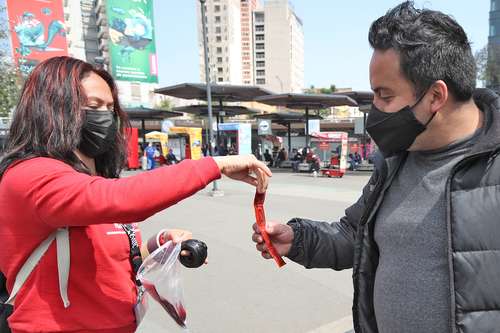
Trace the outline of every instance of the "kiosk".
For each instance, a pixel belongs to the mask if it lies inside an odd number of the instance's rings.
[[[220,123],[218,126],[220,142],[222,144],[226,147],[234,147],[235,149],[234,154],[251,154],[251,124],[243,123]]]
[[[348,136],[348,132],[317,132],[310,134],[313,138],[314,142],[318,142],[318,146],[325,156],[326,151],[330,150],[330,143],[341,143],[338,147],[338,154],[331,156],[330,161],[324,168],[320,169],[321,173],[326,176],[331,177],[336,177],[340,178],[345,174],[347,167]]]

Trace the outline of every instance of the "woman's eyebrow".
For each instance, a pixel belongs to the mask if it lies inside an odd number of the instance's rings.
[[[101,97],[95,96],[89,96],[91,97],[87,97],[88,102],[92,102],[94,101],[100,104],[108,106],[112,106],[114,105],[114,101],[110,101],[109,103],[100,98]]]

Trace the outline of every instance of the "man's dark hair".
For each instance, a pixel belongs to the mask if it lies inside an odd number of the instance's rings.
[[[386,14],[372,23],[369,33],[369,43],[376,50],[384,50],[393,49],[400,54],[401,70],[407,79],[414,84],[417,96],[422,95],[436,80],[443,80],[451,93],[457,101],[466,101],[471,98],[476,82],[476,68],[474,59],[466,33],[463,29],[453,18],[440,12],[426,9],[419,10],[415,8],[412,1],[407,1],[390,10]]]

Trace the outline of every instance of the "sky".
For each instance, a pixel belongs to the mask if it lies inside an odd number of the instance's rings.
[[[302,19],[304,31],[305,87],[329,87],[332,83],[338,88],[351,88],[355,90],[370,90],[368,67],[372,52],[367,41],[368,29],[373,21],[401,2],[389,0],[353,0],[349,1],[331,0],[291,0],[297,15]],[[199,62],[197,42],[197,25],[196,0],[154,0],[157,54],[159,61],[159,84],[163,86],[185,82],[199,82]],[[488,40],[490,0],[429,0],[423,1],[415,0],[416,8],[427,8],[441,11],[454,17],[467,33],[474,52],[486,45]]]

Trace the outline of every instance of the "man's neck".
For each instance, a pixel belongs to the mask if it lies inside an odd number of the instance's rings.
[[[422,151],[437,149],[444,147],[454,142],[472,135],[483,126],[483,120],[484,116],[482,111],[478,108],[472,99],[464,103],[455,103],[440,111],[436,116],[436,122],[431,122],[428,127],[428,131],[422,133],[422,137],[416,139],[420,142],[415,142],[418,149],[410,149]]]

